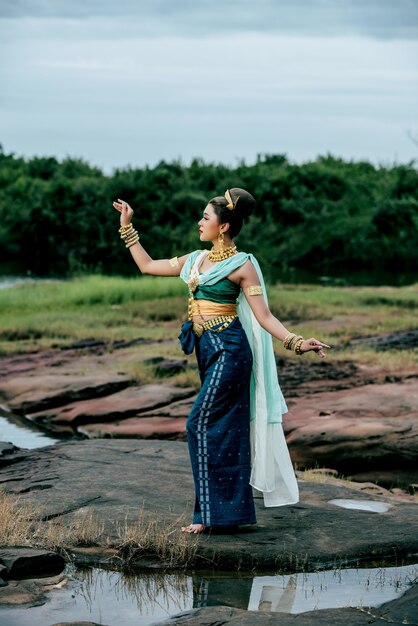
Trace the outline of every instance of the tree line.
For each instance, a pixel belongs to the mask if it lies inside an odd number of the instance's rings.
[[[134,222],[145,248],[155,258],[170,258],[201,247],[197,231],[197,223],[208,200],[232,187],[242,187],[251,192],[257,200],[257,208],[237,239],[237,248],[252,252],[259,258],[267,277],[296,268],[308,268],[317,272],[366,270],[413,271],[418,268],[418,172],[414,162],[392,166],[374,165],[366,161],[353,162],[327,155],[303,164],[293,164],[282,154],[258,155],[256,163],[249,165],[242,161],[234,167],[194,159],[187,166],[179,161],[161,161],[153,167],[115,169],[110,176],[81,159],[45,157],[23,158],[12,153],[6,155],[0,145],[0,264],[15,262],[23,270],[41,276],[67,276],[75,273],[94,272],[131,274],[137,271],[118,234],[119,216],[111,204],[114,199],[123,198],[135,209]]]

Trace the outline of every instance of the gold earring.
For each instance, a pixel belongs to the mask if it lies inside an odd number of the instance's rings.
[[[224,233],[222,232],[221,231],[218,235],[218,243],[221,251],[223,251],[224,247]]]

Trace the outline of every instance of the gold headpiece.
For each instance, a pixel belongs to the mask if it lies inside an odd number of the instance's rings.
[[[230,194],[229,190],[227,190],[224,195],[225,199],[226,197],[227,203],[226,208],[232,210],[234,209],[234,204]]]

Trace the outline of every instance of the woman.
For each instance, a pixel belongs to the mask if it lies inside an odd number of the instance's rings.
[[[202,386],[187,421],[187,437],[196,493],[193,522],[181,531],[195,534],[204,532],[206,528],[229,527],[256,523],[252,487],[262,491],[266,507],[296,503],[299,498],[298,487],[282,429],[282,415],[287,409],[278,381],[271,336],[283,341],[285,347],[299,354],[314,350],[321,358],[330,346],[314,338],[306,339],[290,332],[269,310],[262,273],[253,255],[237,251],[234,240],[255,207],[254,197],[244,189],[234,188],[209,201],[198,224],[200,241],[213,243],[211,251],[201,250],[168,260],[153,260],[139,242],[139,237],[131,222],[134,210],[120,199],[112,204],[121,214],[119,231],[134,260],[142,273],[163,276],[180,276],[189,287],[189,322],[183,325],[179,338],[186,354],[195,349]]]

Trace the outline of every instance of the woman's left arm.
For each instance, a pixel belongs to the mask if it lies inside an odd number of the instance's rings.
[[[250,295],[262,289],[251,289],[257,286],[261,288],[259,278],[256,270],[251,261],[248,261],[241,266],[239,274],[240,281],[240,285],[253,312],[260,325],[274,337],[282,341],[291,333],[271,312],[262,294]],[[315,351],[321,358],[325,357],[324,349],[331,348],[327,344],[312,337],[303,341],[300,347],[301,352]]]

